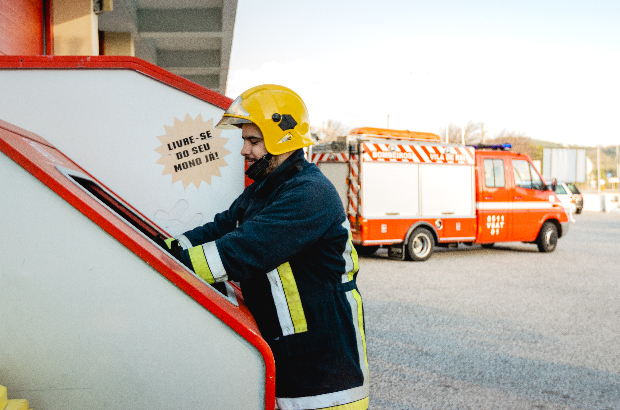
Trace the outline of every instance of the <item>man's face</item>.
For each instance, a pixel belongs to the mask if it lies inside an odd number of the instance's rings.
[[[253,123],[242,124],[242,137],[245,142],[241,151],[241,155],[244,156],[250,165],[268,153],[265,147],[264,139],[261,131],[258,126]]]

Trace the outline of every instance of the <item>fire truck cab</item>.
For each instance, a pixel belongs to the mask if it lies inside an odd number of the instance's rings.
[[[558,238],[567,233],[569,220],[561,202],[542,178],[526,155],[507,151],[482,149],[476,151],[476,201],[478,229],[475,242],[488,245],[498,242],[518,241],[536,243],[541,252],[552,252],[555,248]]]
[[[429,259],[436,246],[455,247],[460,243],[489,247],[498,242],[523,242],[536,244],[541,252],[550,252],[555,249],[558,239],[567,233],[569,219],[561,202],[539,174],[527,155],[508,151],[506,146],[475,147],[445,143],[435,134],[371,128],[357,128],[340,141],[313,146],[312,160],[334,184],[342,199],[350,220],[354,243],[360,254],[372,254],[381,246],[388,247],[390,257],[419,261]]]

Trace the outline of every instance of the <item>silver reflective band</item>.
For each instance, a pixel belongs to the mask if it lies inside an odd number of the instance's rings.
[[[276,268],[275,269],[266,274],[270,283],[272,295],[283,335],[284,336],[290,335],[295,333],[294,325],[292,319],[280,276]]]
[[[362,312],[361,306],[357,306],[361,301],[360,296],[356,289],[352,291],[346,292],[346,296],[351,308],[353,322],[355,329],[360,368],[362,371],[364,379],[363,385],[368,388],[369,382],[368,366],[367,362],[366,351],[365,335],[362,334],[363,329],[360,329],[360,316]],[[356,291],[357,298],[352,294]]]
[[[185,235],[181,235],[175,238],[179,243],[184,250],[186,250],[194,246],[192,244],[189,240]]]
[[[296,398],[276,398],[277,408],[283,410],[316,409],[319,409],[352,403],[364,399],[369,396],[369,385],[367,379],[365,379],[364,384],[361,386],[350,389],[332,393],[328,393],[316,396]]]
[[[342,283],[346,283],[350,280],[349,273],[354,270],[355,265],[353,260],[352,251],[353,253],[352,241],[352,237],[351,233],[349,229],[349,221],[345,219],[345,222],[341,225],[348,231],[348,237],[345,250],[343,253],[343,257],[345,261],[345,272],[342,276]]]
[[[209,242],[202,245],[203,251],[210,270],[215,282],[221,282],[227,280],[227,274],[222,262],[215,242]]]

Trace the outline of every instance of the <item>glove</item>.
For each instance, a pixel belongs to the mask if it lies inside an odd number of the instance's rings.
[[[156,244],[165,250],[170,254],[177,259],[180,259],[181,251],[183,250],[178,241],[174,238],[169,238],[165,239],[161,236],[157,236],[154,240]]]

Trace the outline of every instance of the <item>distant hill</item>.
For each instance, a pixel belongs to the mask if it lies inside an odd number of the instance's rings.
[[[512,143],[511,151],[527,154],[533,160],[543,160],[543,150],[546,148],[560,148],[585,149],[587,157],[593,166],[591,174],[586,178],[589,180],[596,180],[597,152],[596,147],[591,147],[575,145],[569,145],[519,136],[513,136],[509,137],[498,137],[487,142],[490,143]],[[601,178],[607,180],[609,175],[613,177],[617,176],[617,165],[618,161],[616,153],[616,146],[601,147],[600,154]]]
[[[530,140],[533,145],[537,145],[542,147],[545,148],[560,148],[564,147],[564,144],[547,141],[539,140],[536,139],[532,139]]]

